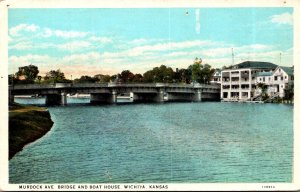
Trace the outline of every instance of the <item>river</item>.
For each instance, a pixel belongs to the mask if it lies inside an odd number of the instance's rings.
[[[71,104],[61,107],[48,107],[55,125],[45,136],[33,143],[28,145],[9,161],[9,183],[15,183],[174,183],[250,182],[292,182],[293,142],[293,105],[275,104],[225,103],[215,102],[147,104],[104,105],[100,106],[88,104],[89,99],[70,99]],[[38,104],[42,103],[44,99],[16,99],[17,102]]]

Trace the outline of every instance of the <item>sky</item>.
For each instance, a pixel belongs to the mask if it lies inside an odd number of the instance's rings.
[[[17,9],[9,8],[8,19],[9,74],[17,72],[18,67],[32,64],[38,66],[41,76],[51,70],[59,69],[65,73],[66,78],[77,78],[83,75],[107,74],[112,75],[127,70],[142,74],[148,70],[163,64],[174,69],[179,68],[186,68],[191,65],[196,57],[201,58],[203,62],[209,64],[214,68],[220,68],[225,65],[232,65],[232,49],[234,53],[234,64],[249,60],[271,62],[278,65],[293,66],[293,8],[287,8],[151,8],[128,8],[66,9],[43,9],[39,8],[33,9]]]

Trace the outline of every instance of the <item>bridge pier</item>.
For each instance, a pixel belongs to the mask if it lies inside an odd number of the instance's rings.
[[[67,105],[67,95],[64,91],[62,94],[61,92],[61,105]]]
[[[46,95],[45,103],[47,106],[56,105],[67,105],[67,93],[63,92],[59,94],[46,94],[45,97]]]
[[[162,90],[160,90],[156,95],[154,99],[156,103],[157,102],[160,103],[164,102],[164,91]]]
[[[201,102],[202,100],[202,91],[199,89],[197,89],[194,94],[194,98],[193,101],[197,102]]]
[[[110,92],[112,93],[91,93],[90,96],[91,94],[90,98],[90,102],[94,104],[113,104],[117,102],[117,92],[115,91]]]

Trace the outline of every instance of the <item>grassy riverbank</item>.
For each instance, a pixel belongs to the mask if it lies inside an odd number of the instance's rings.
[[[38,139],[48,132],[52,128],[53,122],[51,119],[50,113],[44,108],[33,106],[26,106],[18,104],[12,104],[9,108],[9,160],[18,152],[22,150],[25,145],[34,141]]]

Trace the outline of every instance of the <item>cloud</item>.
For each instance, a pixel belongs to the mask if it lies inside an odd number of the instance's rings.
[[[84,32],[71,30],[68,31],[64,30],[56,30],[48,28],[43,28],[43,29],[39,35],[42,37],[48,38],[51,37],[59,37],[68,39],[71,38],[82,38],[87,36],[88,34],[88,32]]]
[[[57,45],[56,47],[59,49],[67,51],[79,51],[85,49],[92,49],[92,46],[90,42],[86,41],[73,41],[75,42],[70,42],[62,44]]]
[[[125,51],[121,52],[104,52],[104,53],[93,51],[85,53],[74,53],[63,56],[55,56],[51,57],[47,55],[37,55],[31,54],[20,56],[9,56],[9,69],[10,73],[15,73],[18,69],[18,67],[32,64],[38,66],[41,74],[42,75],[51,70],[61,69],[65,73],[67,77],[73,76],[73,78],[77,78],[83,75],[88,75],[92,76],[96,74],[114,74],[119,73],[123,70],[127,69],[135,73],[140,73],[142,74],[148,70],[163,64],[173,68],[186,68],[193,63],[194,57],[200,57],[203,59],[203,63],[208,63],[214,68],[220,68],[225,65],[227,66],[232,64],[231,55],[231,46],[229,47],[211,47],[208,49],[198,49],[198,47],[192,51],[180,50],[172,52],[165,52],[134,57],[129,57]],[[286,66],[290,66],[293,65],[293,49],[280,50],[268,45],[258,44],[251,44],[253,45],[236,46],[235,59],[234,57],[235,63],[239,63],[248,60],[265,61]],[[252,48],[258,48],[254,51],[246,51]],[[280,63],[280,52],[281,54],[281,64]]]
[[[143,38],[130,40],[118,37],[113,38],[104,36],[98,36],[90,32],[74,31],[75,30],[68,31],[44,28],[34,25],[22,24],[10,29],[10,37],[14,38],[13,42],[9,42],[9,49],[21,51],[17,54],[22,56],[13,56],[14,51],[10,51],[9,66],[9,71],[16,72],[18,67],[31,64],[37,65],[42,73],[54,69],[60,69],[67,74],[72,74],[75,79],[75,74],[80,75],[90,75],[107,72],[111,75],[126,69],[130,70],[135,73],[142,73],[155,67],[163,64],[174,68],[185,68],[192,64],[195,57],[202,58],[204,63],[208,63],[214,68],[226,65],[231,65],[231,48],[234,47],[235,59],[235,64],[247,60],[258,60],[278,63],[277,59],[280,51],[277,47],[265,44],[253,44],[240,46],[219,41],[201,40],[169,41],[165,39],[149,39]],[[54,56],[28,54],[43,49],[53,49],[51,53],[58,53]],[[282,53],[282,61],[291,65],[292,64],[292,54]],[[29,32],[35,34],[29,38],[22,32]]]
[[[26,32],[35,32],[39,30],[40,28],[40,27],[34,24],[28,25],[30,24],[20,24],[16,26],[9,29],[9,34],[13,37],[14,37],[22,35],[21,33]]]
[[[92,36],[88,39],[91,41],[97,43],[103,43],[101,44],[111,43],[112,41],[112,39],[108,37],[102,37]]]
[[[41,28],[40,26],[33,24],[20,24],[16,26],[9,29],[9,35],[12,37],[18,37],[28,35],[25,33],[32,33],[30,34],[35,35],[38,37],[42,37],[46,38],[53,37],[58,37],[67,39],[72,38],[81,38],[85,37],[90,33],[86,32],[70,30],[59,30],[47,28]]]
[[[74,54],[68,55],[62,58],[61,62],[64,64],[69,64],[76,65],[80,64],[85,65],[91,65],[99,64],[100,62],[100,54],[96,52],[91,52],[87,53],[79,54]]]
[[[21,41],[21,42],[10,45],[9,48],[11,50],[17,50],[21,51],[30,50],[34,50],[49,49],[49,48],[66,51],[71,51],[69,52],[88,50],[93,49],[93,45],[90,42],[86,41],[75,41],[58,44],[50,43],[37,43],[33,44],[32,42],[28,41]]]
[[[275,15],[271,16],[270,21],[273,23],[282,24],[293,25],[293,15],[291,13],[285,12],[287,13],[278,14],[280,15]]]
[[[32,49],[34,48],[32,44],[33,43],[27,42],[22,42],[9,46],[9,49],[20,50],[27,50]]]
[[[160,43],[152,45],[148,45],[138,46],[131,49],[127,51],[128,56],[138,56],[146,54],[150,52],[157,52],[177,50],[182,49],[186,49],[198,47],[202,47],[214,45],[214,42],[210,41],[204,41],[196,40],[194,41],[190,41],[174,42]]]
[[[28,65],[32,64],[38,67],[41,73],[49,68],[57,63],[57,58],[48,56],[48,55],[29,54],[28,55],[16,56],[10,56],[8,62],[9,73],[13,73],[17,72],[19,67]]]

